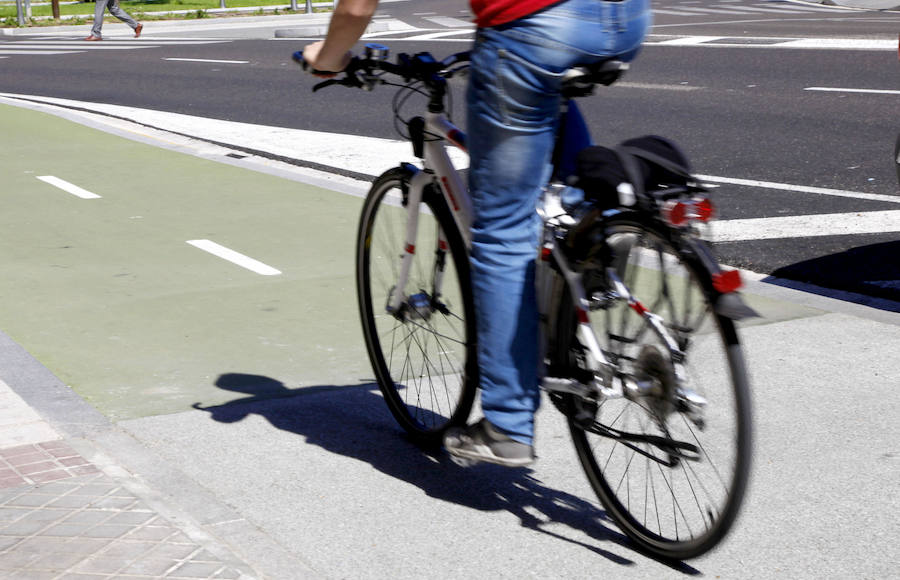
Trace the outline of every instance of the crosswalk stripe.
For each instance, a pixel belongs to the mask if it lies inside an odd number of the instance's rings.
[[[709,14],[752,14],[749,12],[743,12],[739,9],[719,9],[696,7],[698,8],[692,7],[680,6],[679,10],[687,11],[692,13]]]
[[[655,14],[660,14],[678,16],[694,16],[695,14],[687,12],[681,12],[673,10],[658,9],[654,9],[651,11]]]
[[[450,17],[434,16],[432,17],[426,17],[423,19],[438,25],[450,28],[474,28],[474,23],[472,22]]]
[[[900,231],[900,210],[881,211],[835,214],[823,214],[725,220],[712,223],[712,239],[717,242],[727,242],[787,238],[795,238],[895,232]]]
[[[174,38],[146,40],[105,40],[100,43],[92,43],[71,37],[55,37],[33,37],[26,40],[0,42],[0,58],[7,58],[13,56],[56,55],[75,54],[88,51],[109,51],[160,48],[166,46],[184,46],[218,44],[233,41],[229,39],[178,39]]]
[[[125,46],[103,45],[84,43],[79,44],[71,43],[45,43],[17,42],[6,45],[1,45],[5,50],[32,49],[66,49],[89,50],[129,50],[143,48],[158,48],[160,45],[154,45],[146,44],[142,46]]]

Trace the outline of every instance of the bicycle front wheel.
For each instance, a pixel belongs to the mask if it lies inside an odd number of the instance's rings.
[[[663,229],[621,215],[604,223],[605,240],[618,276],[647,310],[663,318],[665,331],[684,355],[681,378],[661,333],[654,330],[641,310],[621,299],[610,300],[590,317],[602,350],[621,376],[653,386],[637,395],[603,400],[592,405],[571,397],[568,404],[581,406],[581,422],[570,412],[570,429],[579,459],[599,499],[619,527],[643,549],[663,558],[686,559],[703,554],[720,542],[735,520],[745,492],[751,459],[751,413],[748,380],[734,321],[717,314],[712,307],[715,296],[710,275],[690,253],[679,250]],[[568,362],[576,367],[580,349],[574,334],[575,315],[569,299],[563,314],[570,323],[560,325],[560,344],[568,344]],[[588,296],[610,290],[601,272],[584,275]],[[679,396],[686,387],[703,399],[691,409]],[[593,424],[584,423],[585,405]]]
[[[432,188],[425,189],[420,207],[417,238],[412,251],[413,262],[399,308],[390,310],[388,302],[399,279],[402,260],[407,250],[407,193],[411,171],[397,167],[375,180],[365,202],[359,226],[357,248],[357,286],[362,326],[369,356],[380,389],[393,416],[418,444],[438,445],[446,428],[464,424],[471,410],[477,386],[474,307],[470,281],[468,256],[463,239],[442,197]]]

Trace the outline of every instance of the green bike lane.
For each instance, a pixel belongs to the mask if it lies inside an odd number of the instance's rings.
[[[114,420],[189,410],[192,404],[217,405],[244,395],[215,386],[222,376],[257,375],[282,383],[287,389],[370,377],[356,313],[352,258],[359,199],[304,184],[174,152],[118,137],[40,112],[0,105],[0,171],[3,175],[1,222],[5,274],[0,281],[0,327],[87,401]],[[266,277],[187,244],[188,240],[208,239],[279,269],[281,274]],[[38,179],[49,174],[101,196],[93,199],[82,199]],[[280,386],[271,395],[285,394]]]

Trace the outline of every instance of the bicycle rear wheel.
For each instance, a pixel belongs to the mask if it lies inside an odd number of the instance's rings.
[[[388,312],[388,300],[399,278],[401,262],[406,246],[407,206],[406,195],[411,172],[401,167],[385,173],[374,182],[364,204],[358,232],[357,251],[357,287],[362,326],[369,356],[380,389],[393,416],[418,444],[439,445],[447,428],[464,424],[471,410],[477,386],[474,309],[470,280],[468,256],[463,239],[442,197],[429,187],[423,194],[412,266],[400,310]],[[444,234],[446,246],[440,242],[439,232]]]
[[[622,530],[643,549],[663,558],[684,559],[695,557],[711,549],[725,536],[737,516],[747,484],[751,454],[751,408],[748,380],[734,321],[716,314],[711,304],[715,296],[710,275],[690,254],[679,251],[661,229],[620,215],[604,222],[605,240],[613,255],[612,262],[620,278],[647,310],[658,315],[684,355],[683,367],[687,378],[681,383],[705,399],[702,418],[694,421],[675,395],[677,382],[670,350],[641,313],[621,299],[608,301],[590,317],[604,353],[622,374],[653,385],[653,390],[631,398],[609,398],[593,404],[569,395],[566,400],[571,434],[582,466],[601,502]],[[562,306],[558,340],[564,361],[577,374],[581,349],[575,337],[575,311],[567,295]],[[584,274],[587,296],[609,290],[600,271]],[[583,420],[586,410],[594,422]],[[576,412],[583,413],[580,421],[575,420]]]

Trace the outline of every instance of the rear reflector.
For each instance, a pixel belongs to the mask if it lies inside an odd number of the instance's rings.
[[[718,273],[712,275],[713,286],[715,290],[723,294],[735,291],[742,286],[742,281],[738,270],[731,270]]]

